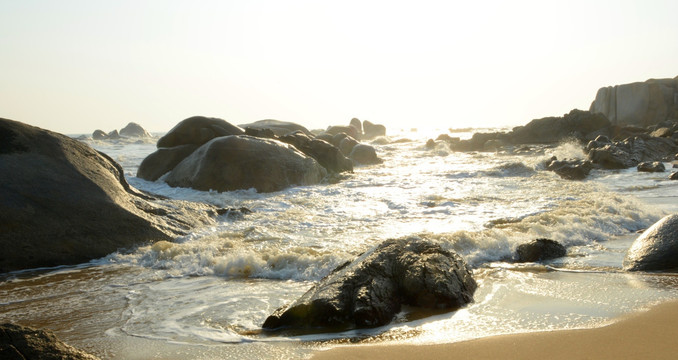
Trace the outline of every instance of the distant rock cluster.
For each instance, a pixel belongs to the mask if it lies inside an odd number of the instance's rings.
[[[95,130],[92,135],[92,139],[97,140],[118,140],[122,138],[150,138],[153,136],[151,134],[138,124],[133,122],[131,122],[123,128],[118,131],[117,129],[107,133],[102,130]]]
[[[278,191],[294,185],[308,185],[320,183],[329,175],[352,172],[355,166],[382,163],[373,146],[358,142],[362,139],[385,135],[385,126],[353,119],[348,126],[331,126],[327,130],[312,132],[303,126],[295,123],[268,119],[238,126],[229,123],[223,119],[200,116],[194,116],[179,123],[157,142],[158,150],[145,158],[138,169],[137,177],[154,182],[161,178],[171,186],[192,188],[202,190],[228,191],[253,188],[260,192]]]

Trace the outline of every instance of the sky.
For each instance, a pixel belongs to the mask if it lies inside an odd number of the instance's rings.
[[[66,134],[90,133],[96,129],[111,131],[134,121],[150,131],[167,131],[180,121],[194,115],[218,117],[238,125],[268,118],[300,123],[311,129],[346,124],[354,117],[396,128],[446,128],[517,126],[536,118],[562,115],[575,108],[587,110],[600,87],[678,76],[678,0],[460,1],[351,1],[250,0],[246,1],[100,0],[0,0],[0,116]]]

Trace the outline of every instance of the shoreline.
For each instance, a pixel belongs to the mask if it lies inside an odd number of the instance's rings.
[[[652,306],[648,311],[636,312],[622,316],[613,323],[599,328],[536,332],[501,335],[445,344],[421,345],[409,345],[387,344],[343,346],[317,352],[313,354],[312,360],[355,359],[408,359],[412,358],[479,359],[530,359],[541,360],[545,358],[554,359],[637,359],[641,358],[662,359],[674,359],[678,350],[678,345],[675,341],[676,328],[675,321],[678,317],[678,299]]]

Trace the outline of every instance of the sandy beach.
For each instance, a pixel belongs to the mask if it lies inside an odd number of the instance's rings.
[[[315,354],[313,360],[332,359],[411,359],[415,358],[436,359],[613,359],[675,359],[678,352],[678,344],[675,340],[676,330],[676,319],[678,319],[678,302],[668,302],[654,307],[647,311],[629,315],[610,325],[598,328],[504,335],[448,344],[424,345],[360,345],[335,348]]]

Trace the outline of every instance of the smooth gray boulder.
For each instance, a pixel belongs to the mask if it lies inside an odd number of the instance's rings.
[[[363,120],[363,134],[361,138],[363,140],[367,140],[376,138],[382,136],[386,136],[386,126],[379,124],[375,124],[367,120]]]
[[[41,330],[9,323],[4,323],[0,325],[0,359],[9,360],[17,359],[52,360],[62,359],[75,360],[95,360],[99,358],[75,348],[61,341],[50,330]]]
[[[678,214],[673,214],[663,218],[646,230],[637,238],[629,249],[623,262],[624,270],[633,271],[645,271],[670,270],[678,268]]]
[[[272,331],[338,331],[355,328],[375,327],[389,323],[404,305],[453,311],[473,301],[473,295],[477,287],[470,268],[458,254],[444,249],[437,243],[415,237],[387,240],[350,262],[339,267],[294,302],[277,310],[264,321],[263,328]]]
[[[292,146],[276,140],[259,138],[243,135],[235,135],[216,138],[203,145],[175,166],[165,179],[170,186],[177,187],[186,187],[206,191],[210,190],[221,191],[228,191],[254,188],[260,192],[269,192],[278,191],[294,185],[310,185],[319,183],[327,174],[326,170],[314,159],[304,154]]]
[[[148,155],[141,163],[137,171],[137,177],[150,181],[154,181],[170,171],[184,159],[194,152],[199,146],[195,144],[186,144],[168,148],[159,148],[154,152]]]
[[[296,131],[280,137],[279,140],[293,146],[305,154],[313,158],[329,172],[334,173],[349,172],[353,171],[353,164],[351,160],[343,155],[339,148],[323,140],[309,137],[300,131]]]
[[[265,119],[246,124],[240,124],[239,126],[244,129],[250,128],[256,130],[270,130],[277,136],[282,136],[295,131],[301,131],[305,134],[309,136],[313,136],[311,132],[305,127],[299,124],[291,122],[277,120],[271,119]]]
[[[240,135],[244,134],[244,130],[237,126],[233,125],[222,119],[200,116],[195,116],[183,120],[176,125],[165,135],[160,138],[157,143],[157,148],[172,147],[188,144],[201,145],[217,137],[232,135]]]
[[[368,144],[360,144],[355,144],[351,150],[349,157],[354,163],[363,165],[380,164],[384,161],[378,157],[375,148],[369,145]]]
[[[193,228],[213,223],[215,215],[214,207],[204,204],[158,199],[138,191],[127,183],[122,167],[108,156],[93,149],[86,144],[66,136],[7,119],[0,119],[0,225],[0,272],[31,268],[76,264],[105,256],[120,249],[159,240],[171,240]]]

